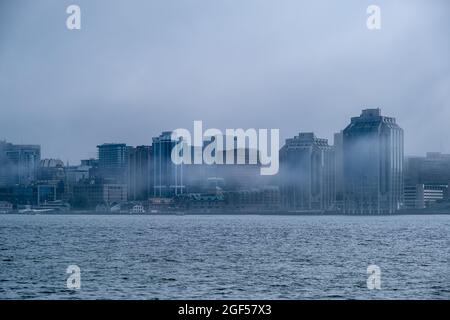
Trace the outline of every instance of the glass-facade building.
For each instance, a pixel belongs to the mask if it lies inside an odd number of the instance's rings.
[[[177,165],[172,162],[171,155],[172,150],[178,141],[173,140],[171,136],[172,132],[170,131],[165,131],[159,137],[153,137],[151,162],[152,172],[151,174],[152,180],[153,197],[170,197],[184,193],[183,168],[183,164]]]
[[[144,146],[138,146],[130,149],[128,156],[128,200],[147,200],[151,194],[151,159],[152,147],[143,145]]]
[[[285,144],[280,151],[280,173],[279,175],[281,191],[281,201],[284,208],[291,210],[302,210],[311,211],[316,210],[323,211],[333,209],[335,198],[335,183],[334,152],[333,147],[329,145],[327,139],[318,138],[312,133],[300,133],[299,135],[287,140]]]
[[[36,180],[38,167],[41,159],[40,145],[19,145],[8,143],[5,141],[0,141],[0,186],[22,185],[26,185],[30,184]]]
[[[403,158],[404,152],[403,131],[396,122],[395,118],[382,116],[380,109],[365,109],[359,117],[353,117],[350,124],[343,130],[344,184],[344,209],[346,213],[355,214],[388,214],[396,212],[402,206],[403,190]]]
[[[98,168],[100,177],[105,181],[109,183],[117,183],[122,184],[127,182],[127,177],[128,155],[131,147],[127,146],[126,144],[120,143],[105,143],[97,146],[98,150]]]

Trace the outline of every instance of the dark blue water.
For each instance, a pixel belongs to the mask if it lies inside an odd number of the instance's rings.
[[[361,217],[327,216],[129,216],[50,215],[0,215],[0,298],[5,299],[239,299],[381,299],[450,299],[450,216],[405,216]],[[71,290],[66,287],[66,267],[74,264],[81,268],[81,290]],[[381,290],[367,289],[367,267],[370,263],[381,267]]]

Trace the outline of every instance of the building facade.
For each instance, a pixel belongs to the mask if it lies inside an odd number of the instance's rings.
[[[335,175],[334,152],[332,147],[328,144],[328,140],[318,138],[312,133],[301,133],[292,139],[287,139],[285,144],[280,151],[280,166],[279,183],[281,190],[281,202],[283,207],[290,210],[319,210],[321,211],[334,209],[335,195]]]
[[[428,152],[425,157],[407,157],[405,160],[405,187],[414,188],[419,185],[423,185],[428,186],[428,189],[442,190],[444,200],[445,199],[450,199],[449,187],[450,181],[450,154],[443,154],[439,152]]]
[[[5,141],[0,141],[0,187],[4,186],[19,185],[28,185],[34,182],[37,177],[37,173],[41,156],[40,145],[19,145],[8,143]]]
[[[153,138],[151,161],[152,167],[151,173],[152,181],[153,197],[163,198],[166,197],[172,197],[178,195],[183,194],[185,189],[183,175],[184,177],[183,168],[183,164],[177,165],[172,162],[171,155],[172,150],[176,143],[178,142],[172,139],[170,131],[166,131],[159,136]]]
[[[152,146],[138,146],[135,148],[130,149],[128,156],[128,196],[129,200],[147,200],[151,194],[151,162]]]
[[[355,214],[385,214],[394,213],[402,206],[403,196],[403,131],[396,122],[395,118],[382,116],[380,109],[365,109],[359,117],[353,117],[350,124],[343,130],[343,143],[344,183],[345,187],[344,196],[344,209],[346,213]]]
[[[334,146],[335,162],[335,191],[336,189],[335,204],[336,210],[340,212],[344,209],[344,157],[343,152],[344,154],[343,145],[343,131],[334,134],[334,143],[333,148]]]
[[[422,209],[427,208],[431,206],[437,202],[444,200],[445,190],[441,186],[435,185],[430,185],[418,184],[414,186],[409,185],[405,185],[404,190],[404,207],[410,209]]]
[[[101,178],[110,183],[115,183],[122,184],[127,182],[127,177],[128,155],[131,147],[121,143],[105,143],[97,146],[98,150],[98,174]]]
[[[127,185],[123,184],[105,184],[94,181],[83,181],[73,186],[72,206],[77,209],[92,209],[99,205],[110,205],[118,203],[122,203],[127,201]]]

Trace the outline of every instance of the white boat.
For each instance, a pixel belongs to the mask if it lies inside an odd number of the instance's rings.
[[[37,214],[46,212],[50,212],[54,210],[52,209],[23,209],[18,211],[21,214]]]
[[[18,210],[19,213],[22,214],[29,214],[33,215],[41,213],[53,211],[53,209],[33,209],[29,206],[26,206],[25,209]]]

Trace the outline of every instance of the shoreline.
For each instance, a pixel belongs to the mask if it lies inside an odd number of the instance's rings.
[[[370,217],[375,216],[393,216],[416,215],[426,216],[427,215],[450,215],[450,211],[417,211],[399,212],[391,214],[350,214],[334,212],[300,212],[278,211],[253,211],[231,212],[222,211],[220,212],[209,212],[197,211],[179,212],[173,211],[165,212],[149,213],[107,212],[101,212],[85,210],[64,211],[47,212],[25,213],[20,213],[16,211],[6,213],[4,212],[0,213],[0,215],[22,215],[26,216],[35,215],[93,215],[103,216],[101,215],[117,216],[182,216],[186,215],[193,216],[215,216],[213,215],[222,216],[237,216],[241,215],[246,216],[252,215],[259,216],[366,216]]]

